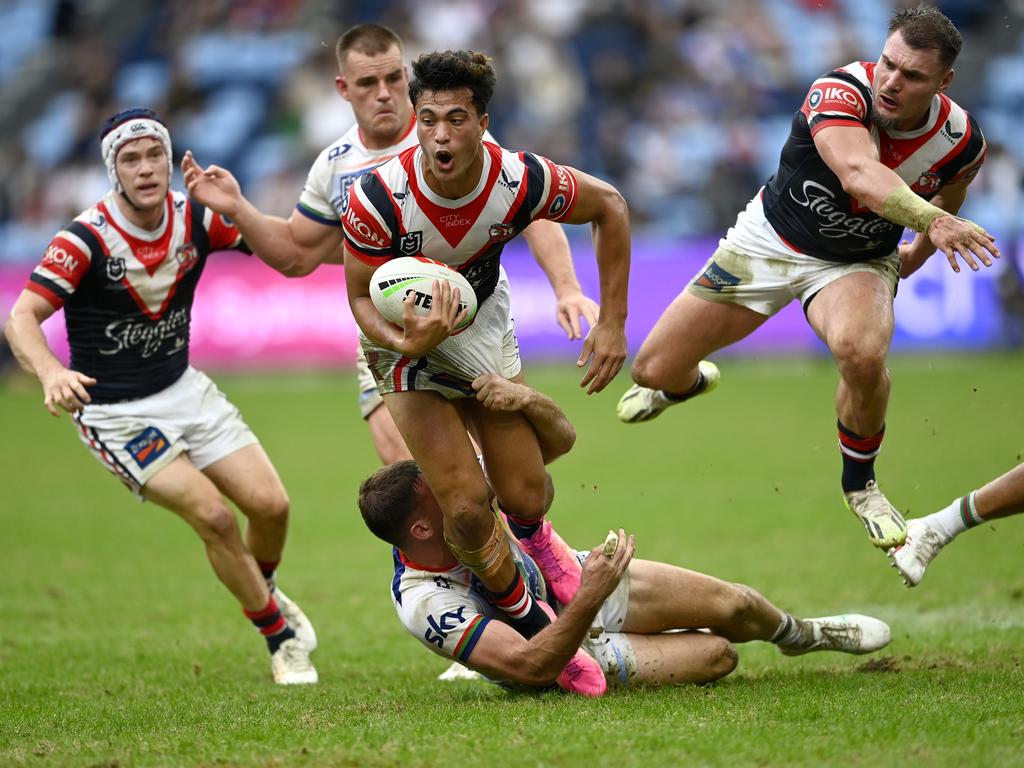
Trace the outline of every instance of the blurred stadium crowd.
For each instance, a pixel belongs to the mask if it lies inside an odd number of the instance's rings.
[[[791,120],[813,78],[835,66],[876,57],[884,41],[888,16],[903,0],[326,0],[134,0],[0,0],[0,26],[7,31],[0,64],[0,262],[34,262],[55,230],[102,195],[108,184],[99,157],[97,131],[104,117],[127,105],[149,105],[169,123],[177,157],[189,147],[201,161],[231,168],[259,208],[286,216],[294,204],[314,156],[352,124],[351,112],[334,91],[334,42],[344,27],[367,20],[387,24],[405,38],[409,59],[426,50],[469,47],[494,55],[500,83],[491,109],[492,129],[505,146],[530,148],[613,181],[628,198],[636,225],[666,238],[721,231],[774,169]],[[1024,164],[1020,117],[1024,108],[1024,0],[953,0],[935,3],[960,27],[966,41],[950,94],[978,117],[990,143],[988,160],[963,213],[1016,240],[1022,209],[1020,169]]]

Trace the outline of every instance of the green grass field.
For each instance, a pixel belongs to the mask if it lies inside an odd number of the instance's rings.
[[[616,399],[628,381],[623,373],[605,394],[587,398],[577,388],[572,364],[528,370],[530,382],[558,399],[578,427],[577,447],[552,467],[558,492],[552,518],[566,539],[582,548],[597,545],[610,526],[636,532],[639,557],[661,559],[755,586],[782,607],[807,616],[854,610],[876,615],[893,625],[893,644],[874,658],[818,654],[789,660],[767,645],[740,646],[740,667],[716,686],[618,692],[596,702],[562,695],[514,696],[483,683],[436,683],[446,664],[404,633],[389,602],[389,550],[363,529],[355,505],[356,484],[377,465],[368,436],[357,414],[351,375],[218,377],[274,458],[293,500],[292,529],[279,581],[301,603],[318,628],[320,685],[297,690],[274,687],[262,643],[208,568],[196,535],[168,512],[135,502],[81,447],[68,420],[48,417],[33,383],[19,379],[0,387],[0,451],[2,575],[0,638],[0,765],[421,766],[482,762],[490,766],[833,765],[1024,765],[1024,520],[1010,519],[969,532],[943,553],[919,588],[907,591],[842,503],[832,400],[836,375],[829,361],[726,362],[719,391],[647,425],[624,427],[613,418]],[[1024,445],[1019,356],[896,358],[886,447],[877,465],[888,496],[912,515],[929,513],[1022,460]]]

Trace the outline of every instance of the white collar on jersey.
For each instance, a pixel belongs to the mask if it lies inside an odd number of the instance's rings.
[[[168,203],[164,203],[164,215],[159,226],[154,230],[146,230],[134,224],[126,218],[118,206],[116,199],[118,193],[111,191],[105,195],[104,200],[107,209],[118,228],[134,238],[148,242],[153,242],[162,238],[168,225],[169,217],[167,213]]]
[[[425,197],[438,206],[448,208],[459,208],[469,203],[482,193],[488,178],[492,161],[490,152],[486,147],[482,147],[484,159],[480,178],[475,189],[467,195],[455,200],[442,197],[433,192],[425,181],[422,172],[422,163],[423,148],[419,147],[414,156],[414,167],[418,185]]]

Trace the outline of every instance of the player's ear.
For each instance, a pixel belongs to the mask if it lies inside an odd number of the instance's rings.
[[[955,69],[950,68],[942,80],[937,90],[937,93],[941,93],[945,91],[949,86],[954,78],[955,74]]]
[[[434,529],[429,519],[425,518],[415,518],[410,525],[409,532],[413,539],[421,541],[429,540],[434,534]]]
[[[347,101],[351,100],[348,94],[348,85],[343,75],[338,74],[335,79],[335,86],[336,90],[341,97]]]
[[[480,132],[481,138],[488,129],[489,125],[489,113],[484,113],[480,118]]]

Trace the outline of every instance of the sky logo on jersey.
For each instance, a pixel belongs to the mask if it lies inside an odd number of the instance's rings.
[[[457,628],[466,621],[464,614],[466,606],[461,606],[455,611],[447,611],[436,620],[432,614],[427,616],[428,627],[424,635],[425,639],[429,642],[435,644],[442,649],[444,645],[444,640],[452,630]]]
[[[170,448],[170,443],[164,435],[158,428],[150,426],[126,444],[125,449],[133,458],[140,468],[145,468],[165,453]]]
[[[732,287],[740,284],[740,278],[733,275],[719,266],[716,262],[712,262],[702,275],[697,279],[696,284],[720,293],[726,287]]]

